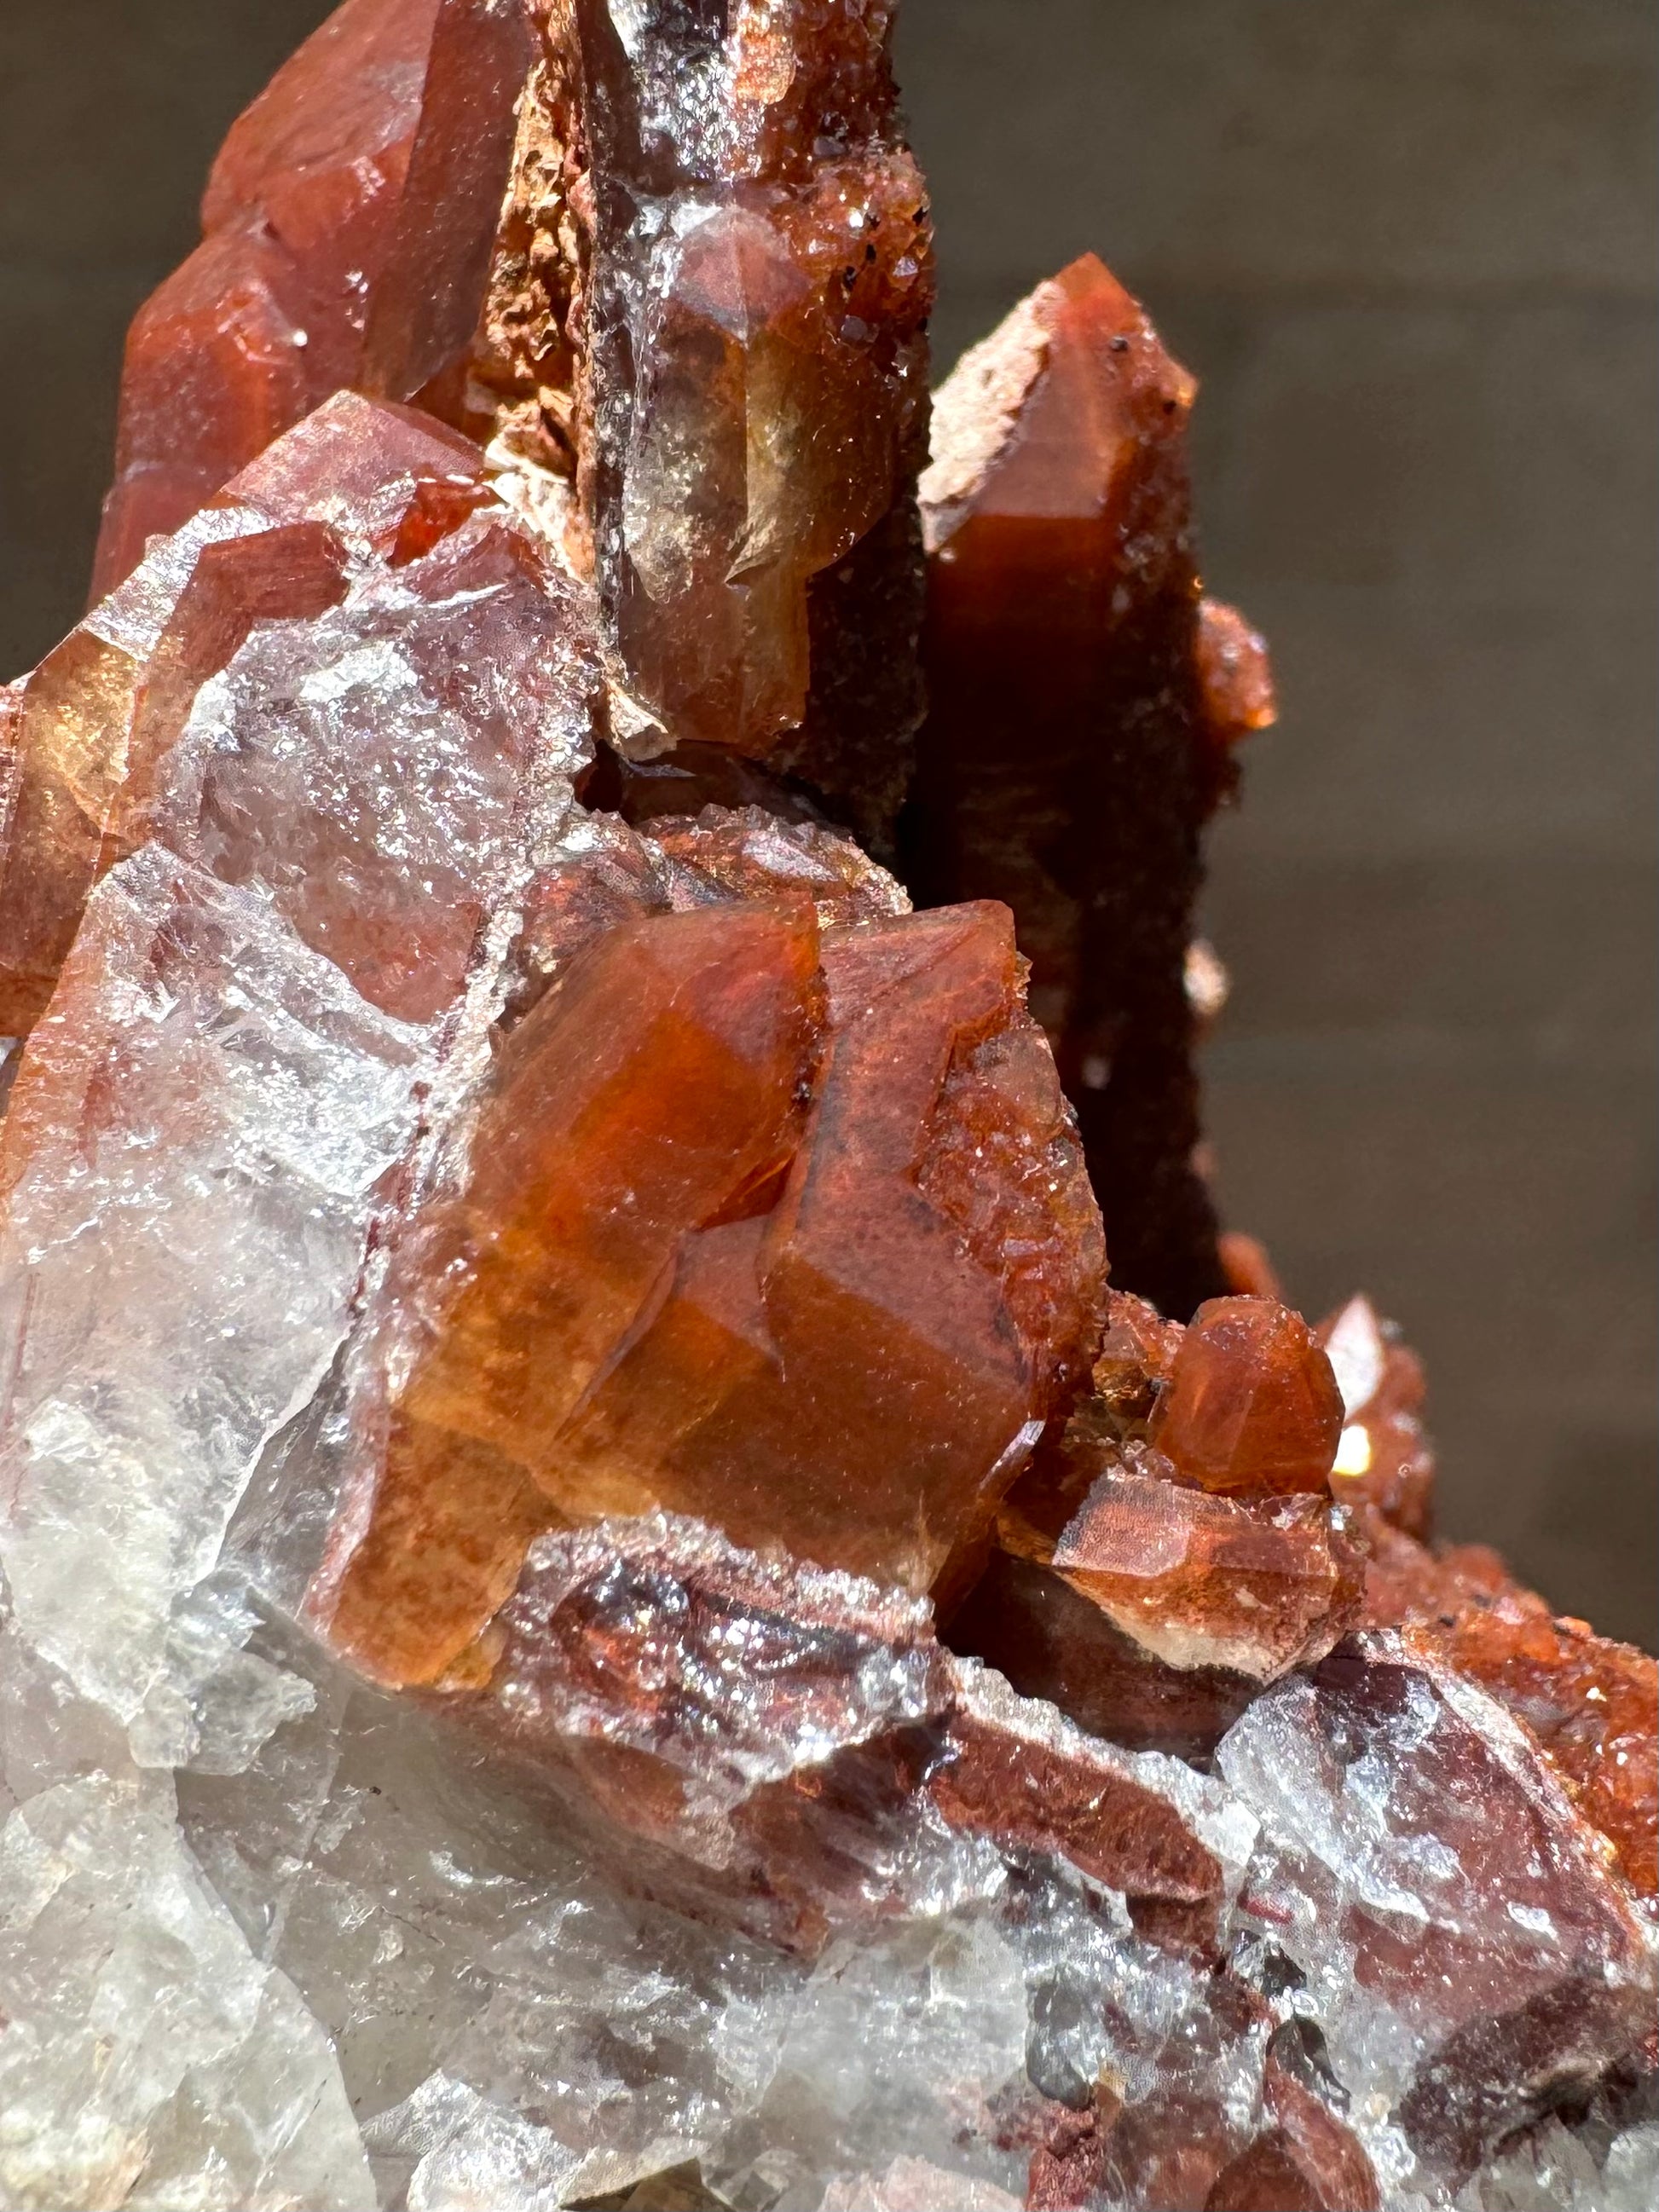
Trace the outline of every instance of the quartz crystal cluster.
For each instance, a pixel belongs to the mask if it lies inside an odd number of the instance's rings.
[[[1063,270],[928,398],[929,211],[895,110],[888,0],[348,0],[234,126],[207,188],[202,244],[134,323],[92,611],[0,708],[0,2202],[24,2212],[533,2212],[592,2205],[794,2212],[1462,2212],[1648,2207],[1659,2186],[1656,1668],[1518,1587],[1484,1547],[1435,1548],[1418,1363],[1362,1297],[1315,1329],[1283,1305],[1259,1249],[1219,1232],[1200,1164],[1193,1048],[1224,982],[1191,927],[1202,828],[1273,702],[1262,641],[1199,586],[1182,442],[1194,386],[1099,261]]]

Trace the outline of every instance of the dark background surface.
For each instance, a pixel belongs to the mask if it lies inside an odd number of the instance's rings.
[[[1651,1644],[1656,1522],[1653,1237],[1654,40],[1650,0],[907,0],[900,52],[919,152],[933,181],[941,253],[940,368],[1036,281],[1087,246],[1103,252],[1202,380],[1196,459],[1209,581],[1269,631],[1284,698],[1281,729],[1255,744],[1245,804],[1217,835],[1207,921],[1237,988],[1207,1060],[1211,1117],[1231,1218],[1267,1239],[1295,1299],[1315,1312],[1365,1285],[1428,1358],[1446,1532],[1493,1539],[1564,1607]],[[0,0],[0,677],[21,672],[76,617],[108,459],[121,337],[132,308],[192,242],[194,201],[223,127],[327,7],[313,0]]]

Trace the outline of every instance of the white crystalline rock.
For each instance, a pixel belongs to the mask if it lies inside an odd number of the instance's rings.
[[[1121,1909],[1102,1911],[1099,1900],[1062,1869],[1050,1871],[1030,1884],[1013,1932],[1027,1982],[1031,2019],[1027,2052],[1028,2075],[1043,2094],[1073,2108],[1086,2109],[1103,2080],[1132,2108],[1172,2091],[1215,2106],[1239,2148],[1254,2130],[1269,2020],[1218,2017],[1206,1972],[1192,1960],[1164,1952],[1139,1936]]]
[[[27,1046],[36,1079],[26,1129],[11,1116],[9,1200],[0,1233],[0,1370],[9,1376],[3,1452],[12,1507],[0,1544],[19,1629],[87,1692],[130,1723],[156,1697],[136,1756],[165,1765],[189,1758],[200,1684],[238,1641],[174,1620],[175,1607],[207,1572],[261,1446],[311,1398],[347,1330],[381,1181],[408,1151],[442,1063],[477,1055],[492,1012],[512,905],[569,811],[572,775],[590,753],[580,605],[565,585],[547,590],[518,562],[499,509],[404,571],[361,574],[343,605],[313,622],[259,624],[220,676],[204,686],[173,751],[158,764],[146,819],[155,838],[94,892],[57,997]],[[96,612],[101,635],[139,657],[152,648],[203,544],[258,523],[240,508],[198,515]],[[243,1663],[244,1707],[258,1686]]]
[[[158,839],[224,880],[260,888],[308,945],[334,960],[370,1001],[402,1018],[426,1022],[457,1001],[490,915],[515,895],[562,824],[571,802],[571,777],[592,755],[581,594],[561,580],[550,584],[518,566],[503,510],[483,510],[420,563],[358,580],[342,604],[310,620],[259,624],[222,672],[201,688],[179,740],[157,768],[149,826]]]
[[[0,1555],[9,1589],[3,1742],[12,1812],[1,1854],[0,2203],[21,2207],[372,2205],[369,2174],[329,2039],[283,1977],[254,1957],[231,1911],[201,1877],[173,1817],[170,1765],[234,1772],[313,1702],[308,1686],[243,1650],[256,1619],[234,1578],[208,1587],[231,1514],[264,1441],[313,1391],[346,1330],[379,1180],[410,1143],[429,1057],[421,1034],[364,1005],[331,964],[304,949],[267,905],[149,848],[112,872],[95,893],[56,1000],[30,1042],[31,1085],[0,1140],[0,1370],[8,1377]]]
[[[245,1772],[261,1747],[281,1726],[313,1709],[315,1692],[301,1677],[244,1649],[260,1622],[240,1577],[232,1572],[210,1576],[176,1603],[170,1626],[167,1664],[127,1733],[129,1744],[138,1765],[154,1768],[188,1768],[203,1774],[239,1775]]]
[[[882,2165],[896,2145],[972,2179],[1018,2188],[1025,2161],[996,2149],[981,2126],[995,2095],[1023,2080],[1028,2024],[1025,1979],[1019,1955],[1005,1935],[982,1917],[913,1922],[881,1940],[833,1945],[787,2005],[788,2024],[757,2119],[761,2132],[787,2146],[805,2179],[842,2167]]]
[[[258,1952],[290,1980],[334,2049],[385,2203],[439,2209],[550,2204],[616,2189],[694,2158],[708,2172],[764,2173],[771,2201],[787,2187],[816,2194],[850,2159],[908,2154],[1015,2186],[1019,2161],[993,2152],[964,2158],[957,2140],[1000,2091],[1022,2080],[1028,2022],[1026,1967],[984,1906],[905,1921],[886,1935],[835,1945],[814,1964],[624,1897],[567,1836],[555,1805],[520,1790],[462,1739],[349,1679],[293,1630],[272,1626],[256,1639],[259,1656],[309,1683],[311,1704],[274,1732],[244,1775],[180,1777],[180,1818],[185,1840]]]
[[[95,893],[56,1000],[29,1042],[34,1089],[7,1119],[0,1176],[10,1187],[0,1239],[0,1370],[8,1378],[0,1553],[19,1632],[86,1694],[127,1723],[138,1716],[166,1668],[175,1607],[213,1567],[231,1511],[264,1440],[312,1395],[344,1334],[379,1180],[410,1143],[427,1058],[421,1035],[362,1003],[332,965],[301,947],[261,900],[223,887],[152,847],[112,872]]]
[[[1601,2212],[1648,2212],[1659,2197],[1659,2122],[1650,2121],[1630,2129],[1612,2143],[1603,2166],[1601,2182]]]
[[[46,1788],[14,1811],[0,1834],[0,1983],[5,1996],[0,2068],[0,2204],[70,2212],[118,2205],[169,2212],[292,2212],[309,2204],[365,2212],[375,2203],[371,2176],[328,2040],[283,1976],[255,1960],[235,1922],[198,1873],[174,1823],[172,1783],[164,1778],[95,1776]]]
[[[820,2212],[1018,2212],[1023,2199],[997,2187],[912,2157],[896,2158],[882,2174],[860,2173],[833,2181],[820,2201]]]
[[[1600,2160],[1592,2142],[1553,2118],[1495,2159],[1489,2168],[1469,2182],[1457,2197],[1457,2212],[1650,2212],[1659,2198],[1659,2122],[1638,2123],[1614,2139]]]
[[[409,2212],[489,2212],[510,2204],[515,2212],[555,2212],[577,2192],[594,2193],[586,2187],[591,2162],[561,2140],[554,2130],[526,2119],[466,2084],[440,2072],[428,2077],[403,2104],[370,2124],[365,2134],[371,2147],[409,2165],[403,2196]],[[643,2172],[676,2163],[674,2145],[652,2146]],[[622,2185],[638,2177],[623,2170]]]
[[[1216,1755],[1221,1776],[1262,1824],[1241,1911],[1302,1977],[1293,2008],[1320,2028],[1332,2064],[1353,2100],[1350,2118],[1382,2174],[1403,2189],[1455,2188],[1507,2134],[1581,2089],[1639,2041],[1655,2002],[1651,1945],[1589,1836],[1514,1722],[1480,1692],[1418,1662],[1401,1638],[1366,1638],[1365,1658],[1276,1685],[1236,1722]]]

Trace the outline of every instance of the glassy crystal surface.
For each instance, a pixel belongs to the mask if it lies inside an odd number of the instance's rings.
[[[615,729],[623,750],[647,753],[705,740],[802,772],[865,830],[888,827],[902,793],[920,702],[914,646],[921,607],[914,481],[927,456],[926,320],[933,293],[926,188],[900,137],[889,55],[893,7],[750,0],[728,9],[611,7],[583,0],[569,11],[568,54],[582,96],[587,168],[580,199],[589,210],[583,316],[588,346],[580,446],[600,589],[626,708]]]
[[[664,1509],[699,1516],[742,1543],[781,1540],[802,1558],[927,1588],[955,1548],[981,1528],[1049,1416],[1079,1382],[1095,1332],[1101,1257],[1097,1220],[1047,1051],[1020,1008],[1007,918],[986,907],[822,931],[810,901],[718,901],[613,925],[572,957],[499,1054],[462,1192],[417,1221],[392,1268],[383,1384],[368,1388],[363,1449],[384,1453],[320,1598],[336,1635],[387,1680],[433,1680],[457,1660],[507,1594],[529,1540],[541,1526]]]
[[[18,689],[10,737],[12,794],[0,838],[0,1021],[23,1034],[46,1006],[92,884],[113,860],[151,837],[231,883],[260,882],[356,977],[382,969],[377,1002],[419,1019],[455,994],[502,845],[524,834],[522,793],[550,775],[571,775],[589,755],[593,618],[580,587],[552,574],[526,531],[483,487],[475,450],[412,414],[341,394],[274,445],[174,537],[155,540],[143,562]]]
[[[1301,1318],[1270,1299],[1237,1297],[1206,1302],[1182,1336],[1148,1431],[1151,1439],[1182,1476],[1212,1492],[1249,1498],[1324,1492],[1340,1439],[1344,1408],[1329,1361]]]
[[[1387,2110],[1391,2157],[1408,2154],[1419,2170],[1461,2185],[1502,2138],[1575,2090],[1584,2092],[1648,2025],[1650,1947],[1639,1917],[1532,1745],[1476,1692],[1384,1638],[1335,1654],[1310,1676],[1281,1685],[1243,1716],[1220,1748],[1218,1767],[1263,1820],[1261,1888],[1244,1902],[1307,1979],[1334,2067],[1361,2105]]]
[[[1197,586],[1182,444],[1192,384],[1097,261],[1045,285],[946,386],[926,490],[933,707],[915,783],[928,217],[895,121],[888,6],[868,0],[348,0],[233,129],[207,191],[204,243],[134,326],[97,605],[41,667],[0,692],[0,2203],[45,2212],[547,2212],[588,2205],[824,2212],[1646,2210],[1658,2187],[1655,1662],[1553,1613],[1482,1545],[1435,1548],[1420,1365],[1363,1296],[1310,1330],[1249,1238],[1220,1237],[1195,1166],[1192,1043],[1225,995],[1219,957],[1191,934],[1200,828],[1273,704],[1261,640]]]
[[[952,1637],[1003,1670],[1024,1692],[1052,1699],[1079,1722],[1128,1742],[1205,1757],[1260,1684],[1321,1656],[1361,1617],[1368,1543],[1350,1512],[1332,1497],[1327,1478],[1341,1418],[1339,1394],[1326,1357],[1300,1318],[1267,1298],[1237,1297],[1207,1303],[1188,1328],[1163,1320],[1141,1299],[1113,1291],[1091,1385],[1058,1436],[1051,1436],[999,1514],[990,1565],[950,1627]]]
[[[173,532],[280,434],[346,386],[402,401],[415,395],[471,342],[514,144],[514,109],[530,61],[529,28],[522,0],[346,0],[234,125],[215,165],[203,203],[204,242],[141,309],[127,340],[116,463],[95,568],[95,595],[112,590],[137,564],[151,534]]]
[[[1228,745],[1273,716],[1264,647],[1236,613],[1200,603],[1185,447],[1194,380],[1164,351],[1142,309],[1091,254],[1040,287],[958,364],[938,396],[932,461],[921,487],[929,557],[926,660],[930,700],[910,829],[915,878],[932,897],[996,896],[1011,905],[1033,971],[1032,998],[1077,1109],[1113,1252],[1114,1279],[1181,1317],[1224,1290],[1213,1207],[1192,1162],[1200,1132],[1191,1053],[1195,1018],[1183,984],[1203,821],[1231,780]]]

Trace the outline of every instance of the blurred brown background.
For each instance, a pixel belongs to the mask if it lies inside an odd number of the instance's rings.
[[[1092,246],[1147,302],[1172,347],[1201,378],[1197,463],[1209,581],[1270,632],[1284,700],[1281,729],[1255,746],[1245,805],[1217,836],[1208,924],[1234,972],[1237,994],[1209,1054],[1211,1112],[1231,1218],[1267,1238],[1296,1299],[1316,1312],[1364,1285],[1428,1358],[1448,1533],[1492,1536],[1564,1607],[1651,1644],[1656,1522],[1653,1222],[1654,35],[1650,0],[905,0],[901,57],[919,150],[933,179],[942,260],[941,366],[1042,275]],[[192,240],[193,204],[218,136],[278,60],[328,10],[321,0],[0,0],[0,676],[19,672],[76,617],[107,464],[120,339],[131,309]]]

